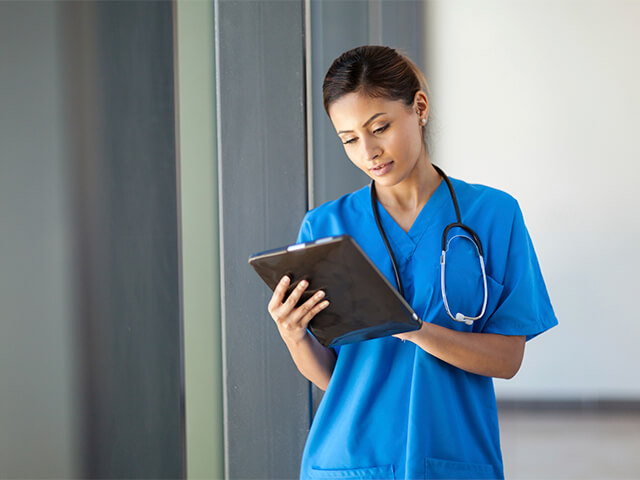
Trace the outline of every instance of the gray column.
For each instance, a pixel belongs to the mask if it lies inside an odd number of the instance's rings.
[[[271,293],[247,264],[248,256],[254,252],[294,242],[306,205],[304,85],[304,49],[302,1],[233,1],[217,0],[216,5],[216,30],[218,137],[222,272],[226,471],[227,478],[236,479],[264,478],[280,479],[297,478],[302,449],[309,425],[309,384],[297,371],[266,309]]]

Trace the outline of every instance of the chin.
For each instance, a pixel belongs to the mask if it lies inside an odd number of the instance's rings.
[[[402,181],[396,175],[386,175],[382,177],[377,177],[372,175],[368,175],[370,179],[375,181],[376,185],[387,187],[391,187],[396,185]]]

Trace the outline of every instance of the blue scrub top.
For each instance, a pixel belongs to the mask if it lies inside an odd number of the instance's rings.
[[[503,475],[495,395],[492,378],[467,372],[437,359],[414,344],[390,336],[335,348],[337,360],[330,382],[312,424],[302,458],[301,479],[502,479]],[[407,300],[423,320],[456,330],[526,336],[528,340],[557,324],[532,243],[516,200],[505,192],[451,178],[464,223],[476,231],[484,247],[489,299],[485,315],[470,326],[451,320],[443,306],[440,282],[441,235],[445,226],[456,221],[455,212],[446,183],[442,181],[420,213],[407,234],[378,202],[381,221],[397,260]],[[375,223],[370,202],[370,187],[366,187],[307,212],[298,235],[298,243],[340,234],[352,236],[393,285],[395,281],[391,262]],[[474,316],[480,313],[483,299],[482,278],[475,246],[465,238],[457,237],[452,240],[447,254],[446,291],[451,312]],[[449,233],[449,238],[466,233],[458,229]]]

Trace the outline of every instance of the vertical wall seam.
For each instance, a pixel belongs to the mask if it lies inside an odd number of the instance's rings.
[[[174,119],[174,127],[176,187],[176,211],[177,245],[178,294],[179,346],[180,414],[182,474],[182,478],[187,478],[186,419],[185,378],[185,348],[184,319],[183,250],[183,233],[181,171],[180,114],[179,72],[178,53],[177,18],[177,0],[172,0],[173,65]]]
[[[230,463],[229,438],[229,421],[227,364],[226,331],[226,304],[225,273],[226,269],[224,253],[225,249],[224,236],[224,213],[222,176],[222,153],[221,130],[222,126],[221,111],[220,50],[220,0],[214,0],[214,24],[215,80],[216,84],[215,90],[216,128],[217,146],[216,144],[217,161],[218,203],[219,249],[218,253],[219,261],[220,309],[221,339],[222,365],[222,391],[223,397],[222,401],[223,411],[224,479],[230,479],[229,467]]]
[[[303,59],[304,57],[304,73],[305,81],[304,85],[305,93],[305,110],[306,160],[306,171],[307,189],[306,210],[312,210],[315,206],[314,193],[314,177],[313,134],[313,118],[312,71],[311,32],[311,0],[303,0],[303,26],[304,48]],[[314,396],[312,383],[308,382],[307,398],[308,404],[308,424],[310,430],[313,418],[313,412]]]
[[[307,202],[307,210],[315,209],[314,186],[314,165],[313,142],[313,122],[312,65],[311,34],[311,0],[304,0],[303,8],[304,20],[304,30],[303,34],[304,38],[305,94],[305,109],[306,125],[305,123],[306,139],[306,150]]]

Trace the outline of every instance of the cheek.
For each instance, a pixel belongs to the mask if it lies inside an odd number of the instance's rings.
[[[422,133],[421,129],[417,129],[412,125],[406,128],[405,133],[400,140],[399,144],[409,153],[413,154],[421,151],[423,143]]]
[[[355,163],[355,159],[352,152],[350,148],[346,148],[346,146],[345,145],[344,150],[346,155],[349,160],[353,163]]]
[[[349,158],[349,159],[354,166],[362,171],[366,173],[368,173],[368,170],[365,165],[363,165],[361,161],[360,163],[357,159]]]
[[[345,149],[345,153],[350,161],[358,168],[362,168],[359,153],[356,147],[346,147],[345,145],[344,151]]]

